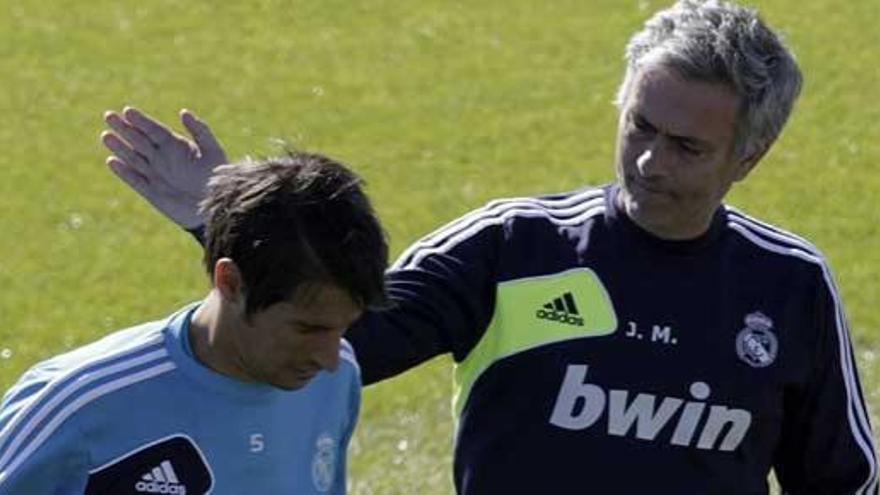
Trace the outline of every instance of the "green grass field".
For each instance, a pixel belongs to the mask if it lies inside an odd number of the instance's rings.
[[[192,108],[211,123],[232,157],[273,151],[272,137],[346,160],[364,175],[391,238],[394,253],[442,223],[495,197],[564,190],[610,180],[616,112],[610,103],[621,73],[623,43],[648,15],[667,2],[626,0],[342,1],[253,0],[249,2],[74,0],[19,0],[0,8],[0,149],[0,390],[4,390],[32,363],[118,328],[161,316],[207,291],[197,245],[151,210],[103,166],[105,153],[98,142],[102,111],[131,103],[169,121],[180,107]],[[873,58],[880,41],[875,24],[880,8],[875,0],[776,0],[763,3],[765,18],[784,33],[799,57],[806,79],[804,94],[781,140],[746,183],[733,190],[731,203],[812,239],[829,257],[846,302],[863,383],[876,417],[880,409],[880,208],[880,106],[875,98],[880,71]],[[451,493],[450,361],[443,357],[408,374],[366,390],[361,421],[352,449],[351,494],[401,493],[442,494]]]

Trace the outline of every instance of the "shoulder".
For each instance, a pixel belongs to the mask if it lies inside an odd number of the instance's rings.
[[[22,381],[29,382],[35,381],[49,383],[68,377],[86,373],[91,377],[103,370],[118,370],[124,367],[125,363],[149,361],[153,358],[166,356],[163,320],[139,325],[114,332],[86,345],[50,358],[35,365],[23,375]]]
[[[450,222],[422,238],[407,249],[398,259],[393,268],[398,269],[418,264],[425,256],[444,253],[463,245],[482,242],[508,234],[512,229],[535,225],[564,226],[578,225],[593,217],[601,215],[605,212],[605,195],[607,186],[585,188],[570,192],[524,197],[516,197],[497,199]]]
[[[166,355],[161,325],[156,322],[151,322],[115,332],[89,344],[55,356],[36,364],[23,374],[19,381],[6,394],[5,404],[11,396],[22,395],[19,391],[23,389],[32,390],[36,388],[42,388],[66,379],[85,375],[89,378],[94,378],[95,374],[107,369],[114,370],[122,368],[133,359],[141,362],[154,356]]]
[[[345,339],[340,339],[339,360],[340,366],[349,367],[359,378],[360,374],[360,369],[353,346]]]
[[[20,449],[26,441],[34,450],[49,437],[70,424],[70,420],[86,411],[91,403],[120,389],[160,375],[175,368],[168,355],[165,345],[161,322],[154,322],[116,332],[95,342],[39,363],[26,372],[6,394],[0,407],[0,451]]]
[[[798,235],[771,224],[752,217],[733,207],[725,205],[727,227],[738,238],[744,242],[758,254],[772,257],[778,261],[792,264],[800,268],[814,272],[830,280],[831,275],[829,266],[824,255],[813,243]]]

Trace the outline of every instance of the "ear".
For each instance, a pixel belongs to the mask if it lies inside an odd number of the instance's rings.
[[[219,292],[224,301],[230,302],[234,304],[242,303],[244,300],[244,285],[241,273],[234,261],[229,258],[220,258],[215,262],[213,281],[215,287]]]
[[[746,178],[749,173],[753,170],[758,163],[765,155],[769,149],[769,146],[764,146],[745,157],[740,159],[737,165],[736,174],[733,181],[740,181]]]

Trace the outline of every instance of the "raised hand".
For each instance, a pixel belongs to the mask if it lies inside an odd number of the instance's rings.
[[[181,136],[166,126],[135,108],[127,107],[121,112],[107,111],[103,118],[111,130],[101,133],[101,142],[114,154],[105,161],[116,175],[165,215],[184,228],[191,229],[204,223],[198,212],[198,205],[205,193],[205,187],[215,166],[227,163],[225,152],[207,125],[188,110],[182,110],[179,117],[192,138]]]

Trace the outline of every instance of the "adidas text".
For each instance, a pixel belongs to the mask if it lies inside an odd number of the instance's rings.
[[[574,316],[561,311],[540,309],[536,311],[536,316],[541,319],[560,322],[578,326],[582,326],[584,325],[582,317]]]
[[[179,484],[175,484],[151,481],[151,482],[140,481],[136,483],[135,487],[138,492],[156,494],[181,495],[186,495],[186,486]]]
[[[569,365],[550,418],[550,423],[558,427],[569,430],[584,430],[595,424],[607,409],[607,431],[609,435],[623,437],[628,435],[635,426],[635,439],[653,442],[675,415],[679,413],[677,422],[669,440],[670,444],[680,446],[694,446],[698,449],[707,450],[734,451],[740,444],[751,426],[752,414],[746,410],[729,408],[723,405],[716,405],[705,403],[712,391],[706,382],[695,382],[690,385],[689,392],[694,401],[671,397],[659,397],[653,394],[639,393],[631,399],[632,392],[625,390],[614,390],[606,391],[597,385],[586,382],[588,365]],[[702,429],[697,436],[697,429],[701,423]],[[716,446],[720,437],[722,442]]]

